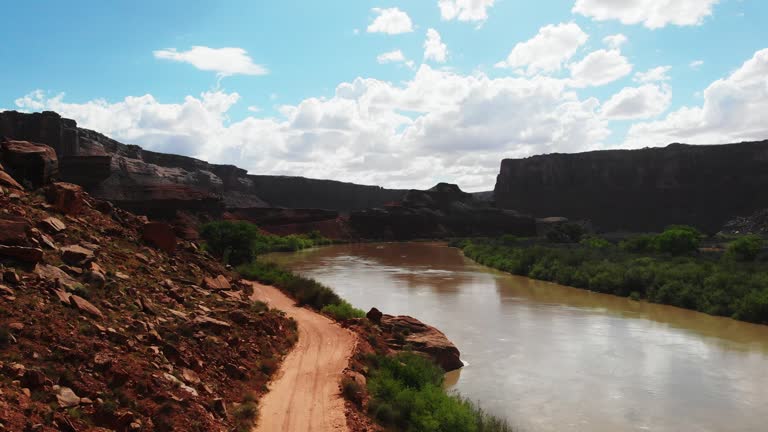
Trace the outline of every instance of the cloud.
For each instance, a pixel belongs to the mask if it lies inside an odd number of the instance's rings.
[[[568,65],[571,71],[572,85],[576,87],[601,86],[610,83],[631,73],[633,67],[619,50],[606,50],[602,49],[590,53],[585,58],[578,62]]]
[[[195,156],[218,163],[232,163],[259,174],[299,175],[397,187],[430,187],[438,181],[457,182],[467,190],[487,190],[493,187],[500,159],[559,151],[576,151],[599,148],[610,132],[595,98],[580,99],[569,87],[566,80],[544,77],[517,77],[491,78],[483,74],[463,75],[425,65],[420,67],[409,81],[396,84],[369,78],[361,78],[339,84],[333,96],[306,99],[295,105],[281,105],[278,117],[261,118],[251,114],[236,121],[229,121],[228,114],[241,97],[237,94],[220,91],[191,96],[176,104],[161,103],[152,96],[128,97],[116,102],[97,100],[79,104],[65,102],[63,95],[48,98],[43,91],[20,99],[21,106],[51,109],[78,121],[80,125],[100,131],[123,142],[140,144],[149,149]]]
[[[701,106],[686,106],[670,113],[662,120],[633,124],[628,133],[624,144],[629,147],[655,146],[675,142],[682,142],[694,144],[704,144],[737,142],[747,140],[760,140],[768,138],[768,124],[765,120],[765,114],[768,110],[768,48],[757,52],[739,68],[727,77],[715,81],[706,88],[703,93],[704,101]]]
[[[397,62],[404,62],[407,60],[401,50],[394,50],[392,51],[383,53],[377,56],[377,62],[381,64]]]
[[[627,87],[622,89],[603,104],[601,111],[605,117],[614,120],[642,119],[660,115],[668,109],[671,103],[672,95],[671,89],[666,85],[647,84],[639,87]]]
[[[671,66],[660,66],[651,69],[645,72],[637,72],[633,79],[635,82],[644,83],[658,82],[667,81],[671,79],[668,74],[671,69]]]
[[[372,11],[378,15],[371,24],[367,27],[367,33],[384,33],[392,35],[413,32],[413,24],[411,19],[408,14],[397,8],[373,8]]]
[[[600,21],[617,20],[624,24],[642,24],[646,27],[652,29],[662,28],[668,25],[687,26],[699,25],[703,23],[704,19],[712,14],[712,8],[721,0],[576,0],[571,11]]]
[[[505,61],[497,63],[496,67],[520,68],[525,67],[527,74],[531,75],[541,72],[552,72],[560,70],[565,62],[571,58],[577,51],[579,47],[586,43],[589,37],[576,23],[562,23],[557,25],[548,25],[539,29],[537,35],[527,41],[516,44]]]
[[[175,48],[157,50],[153,52],[155,58],[190,64],[200,70],[216,72],[220,76],[245,75],[265,75],[269,73],[266,67],[254,63],[247,51],[241,48],[232,47],[224,48],[213,48],[202,46],[193,46],[189,51],[179,51]]]
[[[619,34],[610,35],[603,38],[603,41],[608,47],[616,49],[620,48],[624,44],[629,40],[625,35],[619,33]]]
[[[252,112],[257,113],[262,111],[263,110],[259,107],[254,105],[255,106],[250,106],[246,109],[250,112]]]
[[[694,70],[698,70],[704,65],[704,61],[702,60],[694,60],[696,61],[692,61],[689,65],[690,68]]]
[[[439,63],[445,63],[447,58],[447,45],[442,42],[441,35],[435,29],[431,28],[427,31],[426,41],[424,43],[424,60],[432,60]]]
[[[442,20],[452,20],[456,19],[461,21],[484,22],[488,17],[488,9],[494,5],[495,0],[439,0],[438,4],[441,14]]]

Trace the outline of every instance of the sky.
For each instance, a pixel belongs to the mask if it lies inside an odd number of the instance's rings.
[[[241,167],[254,174],[297,175],[401,188],[427,188],[441,181],[457,183],[467,191],[492,190],[501,160],[549,153],[664,146],[670,143],[710,144],[768,139],[768,2],[761,0],[381,0],[269,1],[132,0],[59,2],[42,1],[5,3],[0,48],[0,109],[30,112],[52,110],[122,142]]]

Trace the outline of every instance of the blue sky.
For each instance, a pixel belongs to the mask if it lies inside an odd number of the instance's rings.
[[[665,145],[673,141],[705,143],[768,138],[768,51],[768,2],[757,0],[514,0],[295,1],[251,1],[13,2],[5,5],[0,54],[8,66],[0,68],[0,108],[30,111],[52,109],[115,138],[154,149],[240,165],[254,173],[303,175],[401,187],[427,187],[438,181],[452,181],[471,191],[491,188],[501,159],[549,152]],[[431,55],[424,57],[429,30],[439,38]]]

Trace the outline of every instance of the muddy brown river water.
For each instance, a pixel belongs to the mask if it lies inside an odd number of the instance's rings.
[[[466,365],[460,372],[447,375],[448,388],[480,403],[486,410],[505,417],[525,431],[687,431],[768,431],[768,326],[760,326],[671,307],[644,303],[505,274],[473,263],[457,250],[438,244],[412,243],[389,244],[337,245],[290,254],[271,254],[267,258],[327,284],[354,305],[365,310],[374,306],[386,313],[410,315],[439,328],[459,347]]]

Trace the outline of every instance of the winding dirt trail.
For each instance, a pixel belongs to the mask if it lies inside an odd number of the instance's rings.
[[[347,431],[344,402],[338,388],[342,373],[347,366],[355,346],[356,339],[353,334],[322,315],[296,306],[294,301],[274,287],[253,283],[254,290],[252,299],[264,301],[274,308],[278,308],[297,321],[299,334],[298,342],[285,359],[266,395],[260,402],[258,424],[253,432],[326,432]]]

